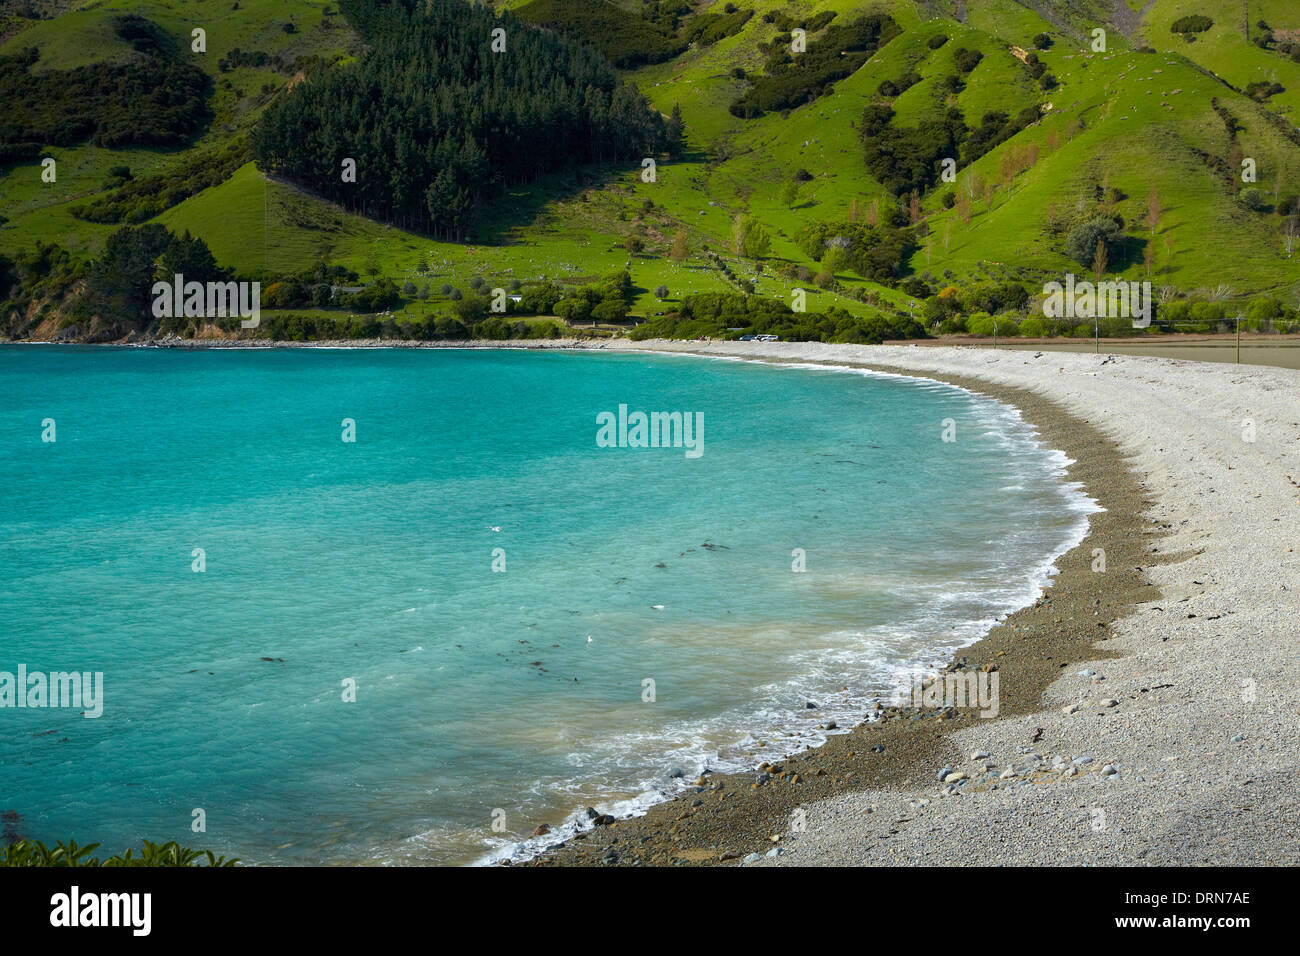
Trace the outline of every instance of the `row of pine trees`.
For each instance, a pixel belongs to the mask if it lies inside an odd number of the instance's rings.
[[[657,155],[670,147],[667,123],[634,86],[621,83],[610,66],[594,51],[505,15],[458,0],[343,0],[341,7],[369,47],[355,63],[316,72],[270,105],[252,140],[260,167],[299,183],[353,211],[450,240],[462,239],[478,204],[502,187],[530,182],[547,173],[595,162],[629,161]],[[345,160],[355,162],[355,176],[346,175]]]

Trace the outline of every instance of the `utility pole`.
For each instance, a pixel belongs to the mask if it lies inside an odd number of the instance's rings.
[[[1241,333],[1241,325],[1242,317],[1239,313],[1237,317],[1236,354],[1236,363],[1240,365]]]

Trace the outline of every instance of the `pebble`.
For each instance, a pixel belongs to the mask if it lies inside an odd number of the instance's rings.
[[[1080,709],[1080,705],[1077,702],[1066,706],[1062,708],[1062,714],[1069,715],[1075,713]]]
[[[1116,774],[1117,772],[1116,768],[1112,765],[1107,764],[1102,767],[1101,772],[1102,776],[1111,776]]]
[[[946,765],[938,774],[937,779],[941,782],[945,780],[947,776],[954,772],[954,768],[949,765]]]
[[[758,862],[763,858],[757,853],[750,853],[742,859],[742,864],[750,864]]]
[[[963,772],[954,772],[947,775],[944,779],[944,783],[954,783],[958,781],[967,779],[967,775]]]
[[[1099,702],[1098,706],[1108,708],[1117,706],[1119,702],[1115,699],[1104,699]]]
[[[1239,743],[1244,742],[1245,739],[1243,735],[1236,735],[1232,737],[1230,742],[1235,743]]]
[[[986,759],[991,756],[988,752],[981,750],[977,750],[971,754],[970,759],[974,761]]]
[[[783,848],[779,847],[775,847],[767,852],[766,855],[769,858],[775,858],[781,856],[785,852]]]

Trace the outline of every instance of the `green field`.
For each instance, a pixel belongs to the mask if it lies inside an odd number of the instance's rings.
[[[795,242],[800,229],[899,201],[865,169],[859,124],[864,107],[882,100],[879,85],[913,70],[921,79],[891,101],[895,125],[911,125],[955,106],[972,126],[986,113],[1040,105],[1041,118],[921,197],[917,247],[901,270],[937,289],[1015,278],[1031,287],[1065,271],[1088,271],[1066,257],[1052,224],[1108,188],[1125,225],[1129,254],[1108,264],[1111,278],[1145,279],[1179,293],[1243,302],[1267,294],[1295,306],[1300,280],[1275,203],[1300,189],[1299,62],[1247,40],[1241,4],[1232,0],[1165,0],[1128,4],[1132,22],[1108,22],[1110,4],[1085,0],[1056,4],[1049,20],[1016,0],[980,0],[959,23],[956,2],[913,3],[909,0],[740,0],[756,13],[735,36],[626,73],[663,114],[680,106],[688,138],[681,158],[660,157],[656,182],[642,182],[638,165],[589,167],[578,189],[567,175],[508,190],[479,209],[469,243],[442,242],[343,210],[247,163],[225,181],[167,209],[154,221],[203,238],[221,264],[263,282],[329,262],[403,283],[463,286],[471,280],[580,283],[627,268],[637,289],[632,314],[651,317],[691,293],[737,291],[701,253],[707,245],[760,295],[789,301],[794,287],[811,290],[810,311],[835,304],[858,315],[918,305],[897,283],[872,282],[847,269],[836,270],[837,291],[818,291],[808,278],[821,269]],[[207,53],[187,55],[213,78],[213,121],[190,150],[50,148],[59,168],[57,183],[42,183],[40,164],[20,163],[0,170],[0,254],[17,255],[52,241],[85,259],[96,257],[117,225],[85,222],[72,208],[104,194],[110,168],[127,165],[138,180],[247,133],[265,107],[296,78],[268,68],[217,68],[231,49],[319,59],[321,69],[354,56],[361,46],[344,16],[328,2],[243,0],[238,5],[160,0],[96,0],[77,4],[54,19],[7,22],[0,56],[36,46],[39,72],[130,59],[134,52],[112,34],[111,17],[137,12],[187,44],[195,26],[207,31]],[[903,30],[864,66],[809,104],[745,121],[728,112],[732,101],[763,66],[762,47],[780,32],[764,14],[803,16],[835,10],[836,24],[868,12],[889,13]],[[1288,0],[1249,0],[1250,35],[1260,20],[1300,44],[1300,8]],[[771,234],[770,250],[757,260],[730,248],[736,216],[750,216]],[[1036,54],[1060,85],[1043,91],[1018,58],[1044,32],[1054,43]],[[984,54],[958,93],[943,93],[960,47]],[[1189,12],[1209,15],[1215,24],[1189,44],[1168,26]],[[1257,183],[1233,184],[1222,167],[1238,155],[1255,163]],[[691,256],[679,265],[668,256],[674,234],[683,228],[690,235]],[[1258,103],[1242,91],[1259,80],[1278,83],[1285,89]],[[1155,229],[1141,224],[1153,190],[1164,210]],[[1010,176],[1002,175],[1007,161],[1032,147],[1037,158]],[[969,222],[942,198],[970,194]],[[401,308],[427,311],[441,304],[436,296]],[[1250,185],[1263,208],[1250,208],[1239,195]],[[1236,120],[1235,142],[1212,100]],[[1106,51],[1091,49],[1097,27],[1106,30]],[[662,303],[652,292],[662,284],[670,291]]]

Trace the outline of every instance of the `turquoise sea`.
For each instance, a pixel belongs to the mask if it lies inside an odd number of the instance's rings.
[[[815,745],[828,718],[846,726],[908,666],[940,662],[1037,594],[1055,557],[1081,539],[1092,504],[1063,477],[1066,458],[1044,446],[1013,409],[950,386],[851,371],[643,354],[433,350],[209,350],[0,346],[0,670],[103,672],[103,716],[89,720],[73,709],[0,707],[0,807],[11,835],[96,842],[113,852],[144,839],[178,841],[257,863],[464,863],[513,852],[540,822],[557,827],[587,805],[627,813],[679,787],[674,773],[753,765],[743,754]],[[597,416],[620,409],[702,414],[703,455],[691,459],[682,448],[597,447]]]

